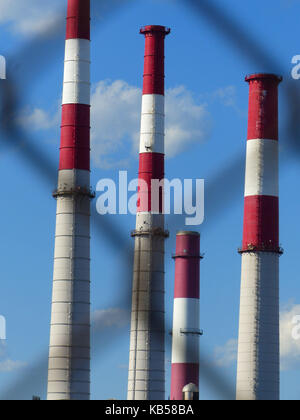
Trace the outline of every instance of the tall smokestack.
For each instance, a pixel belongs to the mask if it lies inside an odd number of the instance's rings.
[[[91,197],[90,186],[90,0],[68,0],[63,96],[60,155],[58,186],[55,196],[57,200],[57,210],[54,267],[48,379],[48,400],[88,400],[90,396],[90,201]]]
[[[278,161],[278,86],[282,78],[272,74],[256,74],[245,78],[250,87],[248,133],[246,167],[243,241],[241,250],[242,264],[240,308],[237,374],[237,400],[279,400],[279,258],[282,253],[279,242]]]
[[[200,259],[202,258],[200,254],[200,234],[196,232],[190,232],[182,231],[177,234],[175,261],[175,274],[174,297],[172,343],[171,393],[171,400],[183,400],[183,388],[192,383],[199,389],[199,337],[201,333],[199,328],[200,316],[199,309],[200,287]]]
[[[164,180],[164,40],[171,30],[161,26],[147,26],[141,29],[140,33],[145,35],[145,55],[141,126],[139,176],[139,196],[137,210],[136,229],[132,235],[135,237],[134,270],[132,292],[132,304],[129,371],[128,384],[128,400],[165,400],[165,387],[164,304],[164,242],[167,235],[164,229],[163,202],[163,195],[161,190],[158,202],[153,206],[151,194],[151,180]]]

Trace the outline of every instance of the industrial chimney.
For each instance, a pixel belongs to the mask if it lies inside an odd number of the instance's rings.
[[[245,78],[250,87],[248,133],[246,166],[243,241],[241,250],[242,262],[238,352],[237,375],[237,400],[279,400],[279,258],[282,253],[279,243],[278,162],[278,86],[282,78],[272,74],[255,74]]]
[[[141,126],[139,174],[139,197],[137,207],[136,230],[131,234],[135,239],[134,264],[130,342],[130,352],[128,386],[128,400],[165,400],[165,348],[164,344],[165,336],[164,317],[165,313],[164,304],[164,241],[168,235],[164,228],[163,201],[163,192],[161,187],[158,201],[154,199],[152,192],[152,180],[164,180],[164,40],[171,30],[161,26],[154,26],[150,25],[141,29],[140,33],[145,36],[145,55]]]
[[[58,178],[58,188],[54,195],[57,200],[57,209],[54,266],[48,378],[48,400],[88,400],[90,396],[90,201],[91,197],[90,186],[90,0],[68,0],[63,97],[59,171]]]
[[[172,347],[171,388],[171,400],[183,400],[183,389],[187,389],[186,385],[193,384],[194,388],[199,388],[199,336],[202,334],[199,328],[200,316],[199,310],[200,286],[200,259],[202,258],[200,254],[200,234],[196,232],[182,231],[177,233],[175,263],[174,305],[173,312]]]

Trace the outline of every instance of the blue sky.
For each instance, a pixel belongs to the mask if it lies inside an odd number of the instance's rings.
[[[206,334],[200,339],[205,366],[201,379],[200,397],[204,399],[222,399],[221,378],[233,394],[235,379],[235,342],[238,332],[240,272],[240,257],[237,252],[242,238],[244,173],[248,96],[248,88],[244,80],[246,74],[261,71],[281,72],[285,79],[280,88],[280,224],[281,240],[285,253],[280,262],[283,368],[281,375],[281,398],[286,399],[299,399],[298,380],[300,373],[300,343],[292,340],[290,332],[292,315],[300,313],[299,264],[298,250],[300,198],[296,185],[300,175],[299,156],[290,148],[288,118],[291,108],[285,92],[288,82],[300,95],[300,81],[291,80],[292,56],[300,54],[298,27],[300,1],[273,0],[272,5],[255,0],[249,2],[210,0],[236,22],[273,59],[270,64],[252,59],[248,46],[238,45],[228,38],[222,19],[214,23],[189,6],[189,1],[162,0],[124,1],[121,8],[118,4],[93,24],[92,31],[92,183],[94,188],[100,178],[117,179],[119,170],[128,170],[129,178],[137,177],[138,163],[137,148],[143,65],[144,39],[138,33],[141,25],[158,24],[171,27],[172,32],[166,41],[166,139],[167,149],[166,174],[168,178],[203,178],[208,186],[237,160],[242,163],[228,184],[219,188],[219,198],[210,204],[214,211],[199,228],[204,259],[201,263],[201,326]],[[55,220],[55,202],[50,195],[56,184],[24,158],[24,147],[12,147],[1,131],[0,156],[0,174],[2,181],[0,264],[0,313],[7,319],[7,339],[0,348],[0,398],[9,388],[11,397],[31,398],[34,393],[45,397],[47,369],[43,360],[47,355],[49,331]],[[26,0],[26,11],[22,0],[0,0],[0,53],[6,57],[21,95],[17,123],[37,150],[42,150],[55,169],[58,163],[60,105],[63,71],[64,35],[53,34],[38,53],[32,48],[27,48],[28,56],[17,54],[37,38],[49,23],[66,13],[57,0],[44,7],[42,0]],[[126,252],[132,242],[130,235],[135,223],[134,215],[105,217],[99,223],[111,223],[120,237],[109,238],[106,230],[92,229],[92,305],[97,333],[93,334],[92,399],[126,398],[129,339],[128,294],[131,279],[127,275],[132,263]],[[167,325],[171,326],[174,267],[171,256],[175,248],[175,230],[172,223],[166,249],[166,295]],[[168,391],[171,354],[168,344],[166,358]],[[218,386],[207,372],[207,367],[220,376]],[[94,0],[94,18],[100,3]]]

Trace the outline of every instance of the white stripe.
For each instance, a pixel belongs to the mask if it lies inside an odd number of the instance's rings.
[[[81,39],[71,39],[66,41],[65,63],[64,70],[64,78],[63,97],[62,104],[70,104],[77,103],[90,105],[90,41]]]
[[[154,227],[159,227],[163,229],[164,227],[164,215],[162,214],[153,214],[150,212],[138,212],[136,216],[136,230],[148,230],[153,228]]]
[[[199,334],[193,334],[191,333],[199,331],[199,299],[191,298],[174,298],[173,320],[172,343],[172,363],[199,363]]]
[[[140,141],[140,153],[151,152],[160,153],[164,153],[164,95],[151,94],[149,95],[143,95],[142,100],[141,132]]]
[[[279,192],[278,181],[278,141],[266,139],[254,139],[247,141],[246,169],[245,186],[245,196],[261,195],[274,196],[278,196]]]
[[[65,61],[80,60],[90,62],[90,42],[89,40],[81,39],[67,39],[65,45]]]

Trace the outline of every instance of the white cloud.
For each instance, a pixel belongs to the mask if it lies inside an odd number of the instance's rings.
[[[93,88],[91,99],[91,128],[92,159],[95,165],[103,169],[128,166],[132,157],[138,157],[139,136],[141,112],[141,99],[142,93],[141,89],[130,85],[123,80],[112,81],[99,81]],[[166,91],[166,130],[165,147],[167,157],[174,157],[185,150],[194,143],[200,143],[209,137],[210,127],[210,116],[204,103],[199,103],[190,92],[184,86],[180,86]],[[18,118],[18,122],[24,129],[39,130],[48,130],[59,126],[60,109],[54,116],[38,107],[32,110],[26,108]]]
[[[0,372],[10,372],[18,370],[27,366],[26,362],[10,360],[7,356],[8,350],[7,346],[7,342],[4,340],[0,340]]]
[[[48,130],[59,126],[60,116],[60,110],[58,110],[56,114],[52,116],[44,110],[39,108],[35,108],[32,110],[26,107],[21,113],[18,117],[16,122],[24,129],[28,129],[29,126],[32,131]]]
[[[61,1],[57,0],[52,0],[49,2],[38,0],[0,0],[0,24],[9,24],[14,32],[28,35],[32,35],[47,30],[47,28],[51,28],[57,21],[61,14]]]
[[[213,92],[212,97],[213,99],[217,99],[220,100],[223,105],[230,107],[234,107],[236,103],[236,90],[235,86],[228,86],[226,87],[217,89],[217,90]]]
[[[6,359],[6,360],[0,362],[0,372],[10,372],[18,370],[26,367],[27,365],[27,363],[26,362],[18,361],[14,361],[10,359]]]
[[[211,101],[216,101],[225,107],[233,109],[239,117],[246,118],[247,116],[247,110],[243,109],[238,105],[237,92],[236,87],[232,85],[224,87],[223,87],[216,90],[210,94],[207,95],[209,103]]]
[[[118,308],[107,308],[109,309],[97,310],[92,314],[92,320],[94,328],[98,330],[102,330],[106,328],[116,327],[117,328],[121,328],[129,324],[130,318],[130,313],[124,309]]]
[[[137,144],[138,140],[141,98],[141,90],[128,84],[122,80],[118,80],[113,82],[101,81],[97,84],[93,92],[91,100],[91,121],[92,129],[91,133],[92,149],[92,157],[96,165],[100,167],[105,168],[124,165],[124,159],[116,159],[114,155],[123,150],[132,149],[133,145]]]
[[[141,89],[130,85],[124,81],[118,80],[113,82],[101,81],[97,84],[92,96],[92,142],[93,158],[96,165],[102,167],[120,166],[127,162],[122,159],[117,161],[113,155],[122,149],[126,151],[129,147],[137,157],[139,138],[141,103]],[[181,86],[166,91],[166,157],[174,157],[193,143],[202,142],[208,136],[210,127],[209,116],[205,104],[199,104],[185,87]]]
[[[166,139],[165,137],[166,153],[167,157],[174,157],[192,144],[202,142],[209,136],[210,126],[210,117],[205,104],[201,104],[196,101],[192,93],[182,86],[167,90],[166,95]]]
[[[217,365],[223,367],[227,367],[237,360],[237,354],[238,340],[236,339],[229,339],[224,346],[222,346],[216,347],[214,352],[215,354],[215,361]]]
[[[293,329],[295,328],[295,324],[293,323],[294,317],[300,316],[300,304],[289,304],[281,311],[280,318],[280,332],[281,354],[281,369],[286,370],[300,368],[300,337],[297,339],[293,337]]]
[[[295,317],[300,317],[300,304],[288,304],[280,311],[280,344],[281,370],[300,369],[300,335],[298,339],[294,338],[293,332],[297,324],[297,332],[300,332],[299,320],[295,325]],[[237,358],[237,348],[238,340],[234,339],[231,339],[226,342],[224,346],[215,347],[215,363],[219,366],[228,366],[236,362]]]

